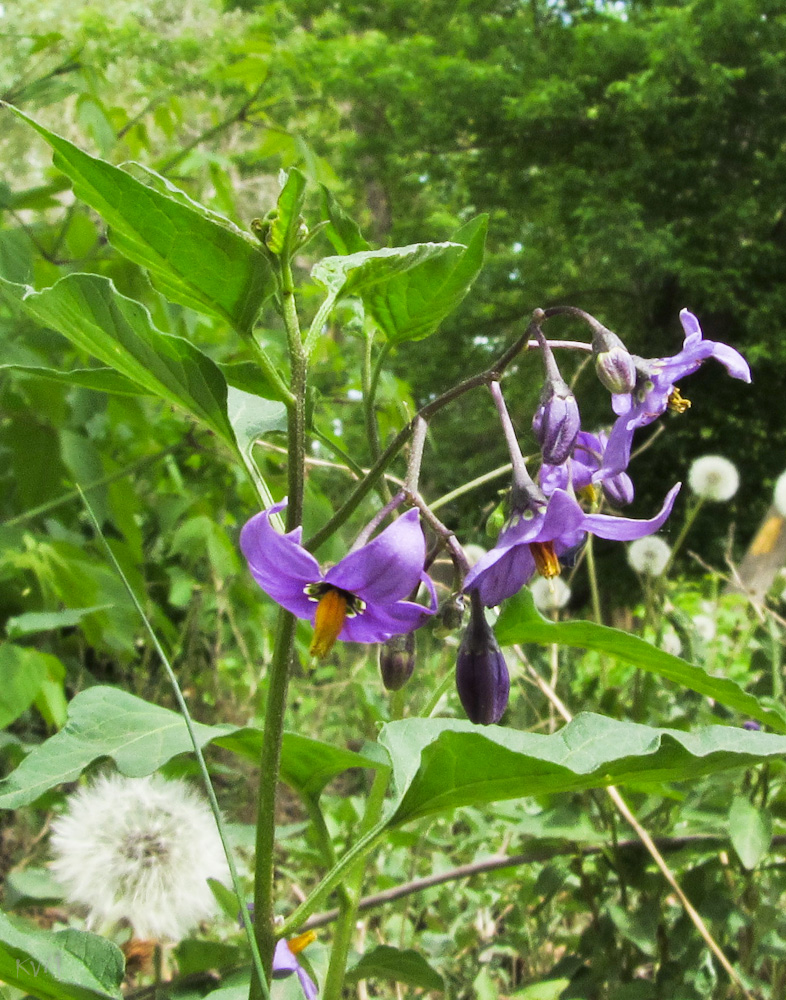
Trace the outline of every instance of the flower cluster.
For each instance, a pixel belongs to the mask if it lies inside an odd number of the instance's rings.
[[[682,350],[673,357],[645,359],[628,352],[621,339],[584,314],[594,327],[592,347],[598,379],[610,393],[615,422],[609,433],[582,430],[578,402],[560,373],[550,347],[539,328],[535,327],[545,369],[544,387],[531,425],[541,450],[541,464],[535,480],[529,475],[497,381],[490,384],[510,452],[513,471],[509,516],[494,547],[471,565],[453,558],[471,602],[470,619],[457,655],[457,688],[469,719],[484,724],[498,722],[506,707],[510,684],[507,668],[484,611],[518,592],[537,572],[548,581],[558,576],[562,565],[573,565],[589,534],[617,541],[643,540],[657,532],[669,517],[681,484],[672,486],[655,516],[639,520],[599,511],[602,497],[615,509],[633,502],[634,484],[627,470],[635,431],[653,422],[668,409],[683,413],[690,405],[674,384],[713,357],[734,377],[750,382],[749,366],[734,348],[704,339],[696,316],[684,309],[679,315],[685,334]],[[284,535],[275,530],[269,517],[286,506],[286,500],[253,517],[241,531],[241,547],[256,583],[278,604],[314,625],[310,654],[324,658],[337,640],[384,644],[379,662],[385,685],[393,691],[406,684],[415,663],[413,634],[436,610],[435,589],[426,571],[426,542],[417,509],[407,511],[369,542],[376,518],[350,553],[325,572],[302,544],[300,526]],[[724,459],[709,456],[694,465],[690,483],[696,493],[710,499],[726,499],[736,488]],[[630,553],[642,572],[655,574],[665,561],[662,542],[654,539]],[[420,585],[426,586],[430,599],[428,608],[416,600]],[[547,607],[561,606],[552,589]]]

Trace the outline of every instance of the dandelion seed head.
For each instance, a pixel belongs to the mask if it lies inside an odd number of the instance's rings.
[[[663,539],[657,536],[648,536],[633,541],[628,547],[628,562],[636,572],[650,576],[658,576],[662,574],[671,556],[671,548]]]
[[[680,639],[675,631],[669,630],[664,633],[661,639],[660,646],[663,651],[675,656],[680,656],[682,652],[682,644]]]
[[[552,611],[561,609],[567,604],[571,596],[571,590],[561,577],[557,576],[552,578],[538,577],[530,586],[535,606],[543,611]]]
[[[706,500],[724,502],[732,498],[739,488],[739,474],[735,465],[725,457],[714,455],[706,455],[697,459],[691,464],[688,475],[689,486],[693,493]]]
[[[775,483],[773,501],[775,508],[782,517],[786,518],[786,472],[783,472],[778,478]]]
[[[230,881],[227,863],[212,813],[204,800],[183,781],[169,781],[157,774],[140,779],[106,774],[70,797],[66,811],[53,823],[51,845],[54,857],[52,868],[69,901],[88,908],[87,926],[94,929],[126,921],[137,938],[180,941],[198,923],[215,915],[215,900],[206,879],[212,878],[226,884]]]

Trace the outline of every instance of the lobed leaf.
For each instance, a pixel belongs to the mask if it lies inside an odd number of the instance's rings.
[[[495,629],[496,636],[501,645],[534,643],[544,645],[557,644],[577,648],[596,650],[616,657],[641,669],[651,672],[713,699],[745,716],[765,723],[780,732],[786,732],[786,710],[774,703],[767,707],[729,678],[713,677],[701,668],[653,646],[641,638],[620,630],[585,621],[551,622],[537,612],[530,590],[524,590],[504,604]]]
[[[404,983],[412,987],[432,991],[443,991],[445,987],[443,978],[425,959],[420,953],[412,949],[401,949],[385,945],[379,945],[362,955],[356,963],[348,968],[346,976],[346,983],[351,984],[363,979],[383,979]]]
[[[215,215],[193,202],[182,192],[173,193],[173,184],[148,170],[147,183],[143,183],[126,171],[103,160],[89,155],[67,140],[47,129],[20,111],[7,105],[10,110],[39,133],[53,149],[55,166],[71,179],[75,194],[98,212],[109,225],[109,239],[119,252],[148,270],[155,284],[168,299],[202,312],[220,316],[243,334],[250,330],[264,300],[275,291],[276,284],[270,265],[254,239],[226,220],[221,225]],[[151,178],[158,178],[157,187],[151,186]]]
[[[159,396],[196,417],[226,440],[233,443],[234,436],[227,414],[227,389],[223,376],[215,363],[186,340],[161,332],[154,326],[149,312],[142,304],[118,293],[110,279],[94,274],[75,273],[66,276],[51,287],[37,292],[29,286],[17,284],[0,278],[0,292],[43,324],[59,331],[79,348],[93,355],[147,392]]]
[[[117,1000],[121,995],[120,988],[124,971],[123,954],[115,944],[100,936],[82,931],[66,930],[53,933],[12,921],[0,911],[0,980],[19,988],[27,994],[40,1000]]]
[[[381,730],[380,741],[390,754],[398,802],[388,820],[394,825],[446,810],[538,794],[580,790],[630,782],[682,781],[717,771],[760,763],[786,754],[786,737],[724,726],[709,726],[691,733],[622,722],[591,713],[582,713],[556,734],[546,736],[491,726],[477,726],[465,720],[411,719],[389,723]]]
[[[175,756],[192,751],[192,745],[184,720],[178,713],[149,703],[119,689],[106,686],[94,686],[78,694],[69,704],[67,722],[62,730],[32,750],[17,768],[0,783],[0,808],[14,809],[33,801],[58,784],[75,780],[88,765],[102,758],[111,757],[121,773],[133,777],[140,777],[154,772]],[[282,779],[306,795],[316,795],[338,773],[352,767],[379,767],[371,758],[287,732],[282,749]],[[258,762],[262,736],[261,731],[251,727],[243,729],[229,725],[210,726],[194,722],[196,740],[202,748],[211,741]]]
[[[483,258],[487,218],[480,216],[462,228],[455,236],[468,242],[427,243],[369,251],[360,251],[344,257],[327,257],[312,268],[312,277],[337,297],[358,295],[388,340],[394,343],[422,339],[435,332],[441,322],[458,306],[479,272]]]

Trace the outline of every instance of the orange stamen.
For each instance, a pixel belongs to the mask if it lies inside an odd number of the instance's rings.
[[[315,931],[310,930],[287,940],[287,944],[291,952],[296,955],[316,939],[317,935]]]
[[[311,656],[315,656],[321,659],[328,655],[343,628],[347,613],[348,600],[347,595],[336,589],[331,588],[327,590],[318,602],[315,616],[314,633],[309,651]]]
[[[531,552],[533,556],[537,569],[540,575],[546,578],[551,578],[559,575],[561,570],[559,560],[555,553],[552,540],[544,542],[533,542],[529,543]]]

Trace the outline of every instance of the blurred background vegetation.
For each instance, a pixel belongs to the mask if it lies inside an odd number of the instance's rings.
[[[478,369],[522,331],[533,308],[566,303],[592,312],[645,358],[676,354],[683,338],[677,315],[685,305],[699,317],[706,336],[736,346],[751,362],[754,384],[742,387],[711,361],[683,388],[694,404],[631,467],[638,491],[633,516],[649,516],[697,454],[722,453],[739,467],[742,485],[731,505],[703,509],[690,544],[720,566],[734,527],[733,554],[739,557],[769,505],[773,481],[786,465],[783,422],[786,304],[786,15],[779,0],[387,0],[377,3],[354,0],[184,0],[8,0],[0,6],[0,96],[90,151],[117,163],[139,160],[244,228],[273,206],[279,171],[297,165],[313,183],[309,222],[319,219],[318,181],[330,190],[375,246],[444,239],[481,211],[490,215],[487,263],[467,300],[432,339],[400,347],[380,385],[380,423],[383,437],[431,396]],[[0,366],[0,607],[9,639],[51,657],[21,731],[7,743],[38,738],[63,721],[66,695],[95,681],[120,683],[141,696],[167,701],[158,663],[72,492],[75,484],[102,483],[89,494],[118,558],[140,593],[203,717],[244,719],[256,711],[275,610],[246,579],[235,546],[239,526],[255,509],[254,493],[207,433],[146,398],[106,395]],[[75,269],[109,275],[121,291],[146,303],[160,329],[188,337],[223,362],[245,358],[222,324],[165,301],[138,268],[109,247],[100,219],[74,198],[40,139],[7,112],[0,112],[0,274],[43,288]],[[620,890],[612,867],[548,866],[527,875],[542,939],[559,924],[591,953],[599,940],[616,943],[602,975],[634,974],[642,954],[657,953],[662,943],[645,918],[662,890],[635,856],[625,874],[642,905],[636,926],[588,901]],[[301,679],[288,720],[325,737],[347,724],[338,707],[351,703],[359,741],[374,734],[389,707],[363,654],[346,646],[340,671],[332,661]],[[489,400],[474,395],[434,421],[421,486],[430,500],[507,461]],[[362,464],[368,460],[358,393],[362,342],[354,315],[341,312],[319,349],[313,425]],[[529,947],[518,908],[530,905],[512,879],[464,897],[463,914],[478,914],[466,948],[495,940],[497,916],[483,924],[484,907],[513,913],[514,935],[497,957],[510,985],[562,955],[533,951],[526,975],[516,957]],[[67,369],[89,365],[62,338],[1,305],[2,364]],[[505,481],[498,480],[441,510],[465,541],[488,542],[483,525]],[[604,665],[584,659],[570,691],[578,703],[623,712],[626,674],[609,687]],[[505,385],[525,448],[541,374],[539,358],[523,357]],[[771,639],[744,618],[730,620],[730,646],[697,654],[739,670],[741,651],[769,665]],[[618,548],[597,547],[608,612],[630,615],[632,576]],[[347,486],[343,470],[316,466],[308,489],[306,534],[318,526]],[[453,947],[455,928],[431,925],[427,900],[421,913],[403,912],[391,934],[425,933],[432,955]],[[706,709],[651,694],[649,713],[662,724],[686,724]],[[490,848],[489,820],[467,812],[458,827],[466,857]],[[286,490],[283,462],[275,435],[256,451],[276,498]],[[382,860],[381,884],[407,876],[415,832]],[[700,566],[683,557],[687,616],[701,606]],[[535,691],[520,699],[514,725],[534,726],[545,710]],[[273,312],[261,318],[262,336],[273,357],[284,358],[280,324]],[[713,855],[693,880],[711,897],[726,876]],[[595,390],[582,416],[588,428],[609,420],[608,397]],[[415,675],[411,704],[422,709],[437,681]],[[703,792],[689,809],[725,810],[727,793]],[[334,822],[350,831],[356,818],[350,799],[339,799]],[[320,238],[300,261],[301,277],[330,246]],[[453,847],[456,825],[441,820],[429,836]],[[552,321],[550,336],[586,337],[583,327]],[[428,661],[439,677],[453,668],[450,647]],[[574,887],[575,919],[557,904],[566,882]],[[664,829],[679,818],[662,802],[651,810]],[[701,978],[697,955],[685,951],[677,964]],[[319,300],[307,286],[299,303],[309,319]],[[689,996],[711,996],[713,988],[680,981]],[[472,996],[497,996],[493,975]],[[315,458],[334,460],[328,449],[315,443]]]

